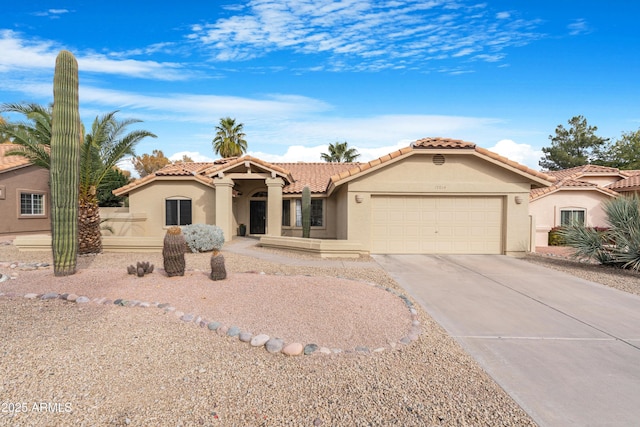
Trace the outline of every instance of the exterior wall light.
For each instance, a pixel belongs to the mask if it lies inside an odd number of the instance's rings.
[[[362,203],[363,201],[363,196],[359,194],[355,195],[356,204],[357,203]]]

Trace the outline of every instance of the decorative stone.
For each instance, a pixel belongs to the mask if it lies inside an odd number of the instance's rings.
[[[253,337],[250,342],[250,345],[255,347],[259,347],[264,345],[268,342],[270,338],[268,335],[264,334],[260,334]]]
[[[405,345],[410,343],[411,341],[412,340],[408,337],[403,337],[400,341],[400,343],[405,344]]]
[[[419,326],[420,324],[421,323],[417,320],[413,320],[412,322],[412,326]]]
[[[168,307],[171,305],[168,303],[162,303],[157,305],[158,308],[163,309]]]
[[[221,325],[221,323],[220,322],[212,321],[207,324],[207,328],[212,331],[214,331],[218,329]]]
[[[289,356],[297,356],[303,353],[304,348],[302,344],[298,343],[291,343],[287,345],[282,349],[282,353]]]
[[[356,352],[367,353],[371,352],[370,351],[368,347],[362,346],[357,346],[355,349]]]
[[[42,300],[57,299],[59,295],[58,293],[50,292],[50,293],[43,294],[41,298]]]
[[[320,347],[319,352],[323,354],[332,354],[332,352],[329,348],[325,347]]]
[[[219,335],[223,336],[224,334],[225,336],[229,328],[227,326],[221,325],[216,331],[218,334]]]
[[[240,333],[241,331],[239,327],[235,326],[232,326],[228,329],[227,334],[228,336],[233,337],[237,337]]]
[[[307,344],[304,348],[304,355],[309,355],[313,353],[319,349],[318,345],[314,344]]]
[[[185,322],[191,322],[194,320],[195,316],[192,314],[185,314],[181,316],[180,319]]]
[[[183,318],[181,317],[185,315],[185,313],[181,311],[180,311],[174,311],[174,315],[179,318]]]
[[[117,299],[113,301],[114,305],[121,305],[122,299]]]
[[[148,302],[141,302],[139,305],[139,307],[146,308],[150,307],[152,305]]]
[[[239,340],[242,342],[250,342],[252,338],[252,334],[249,332],[241,332],[239,335]]]
[[[90,299],[88,297],[84,296],[80,296],[74,301],[77,303],[86,303],[90,302]]]
[[[24,295],[24,298],[29,299],[34,299],[39,297],[39,294],[33,293],[29,293]]]
[[[271,338],[265,343],[265,347],[267,351],[271,353],[275,353],[279,352],[283,349],[284,343],[283,339],[277,338]]]
[[[384,347],[380,347],[375,349],[372,351],[375,353],[380,353],[385,351],[386,349]]]

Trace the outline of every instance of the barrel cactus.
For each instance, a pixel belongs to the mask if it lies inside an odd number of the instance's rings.
[[[305,186],[302,193],[301,209],[302,211],[302,222],[303,238],[310,238],[311,218],[311,196],[309,187]]]
[[[73,275],[76,271],[78,248],[78,211],[80,148],[82,130],[79,112],[78,81],[78,64],[72,53],[64,50],[57,55],[54,75],[53,96],[54,101],[52,111],[50,153],[51,211],[53,267],[55,276]]]
[[[211,280],[217,281],[218,280],[222,280],[226,279],[227,273],[226,274],[225,260],[223,255],[218,251],[214,249],[210,262],[211,268],[211,272],[210,276]]]
[[[186,243],[180,227],[175,226],[168,229],[165,236],[163,244],[163,259],[165,272],[169,277],[176,276],[183,276],[184,274],[186,262],[185,261],[185,255]]]

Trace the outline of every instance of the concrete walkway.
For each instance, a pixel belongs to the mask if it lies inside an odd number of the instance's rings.
[[[540,426],[640,426],[640,297],[505,256],[467,256],[375,255],[375,260],[429,312],[533,418]]]

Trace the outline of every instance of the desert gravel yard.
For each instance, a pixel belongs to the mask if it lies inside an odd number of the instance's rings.
[[[358,310],[347,297],[347,305],[324,306],[314,329],[305,331],[306,337],[292,335],[288,340],[312,340],[323,336],[348,350],[340,353],[292,357],[268,352],[179,319],[161,309],[72,303],[61,300],[28,299],[17,296],[19,290],[38,292],[57,286],[51,270],[23,271],[4,266],[1,271],[18,277],[0,284],[0,292],[17,295],[0,297],[0,327],[4,334],[0,347],[0,425],[210,425],[214,426],[293,425],[327,426],[378,425],[422,426],[427,425],[534,425],[531,420],[432,319],[416,306],[422,333],[417,341],[391,349],[387,342],[401,338],[403,331],[380,327],[381,306],[371,310]],[[356,262],[337,267],[288,266],[225,251],[230,286],[239,276],[270,277],[275,284],[290,276],[329,280],[355,280],[358,284],[344,293],[369,291],[361,296],[363,308],[386,293],[391,322],[398,321],[397,327],[405,328],[408,311],[404,303],[395,306],[399,297],[363,283],[373,283],[402,291],[382,270]],[[141,255],[104,254],[80,259],[78,277],[86,276],[112,284],[120,282],[123,269]],[[302,307],[291,307],[296,316],[283,313],[282,320],[270,320],[286,333],[295,329],[292,325],[305,324],[304,316],[314,310],[304,298],[296,299]],[[372,324],[356,333],[373,345],[387,344],[385,351],[364,353],[347,349],[349,342],[359,341],[344,318]],[[200,310],[207,309],[199,295],[159,286],[157,300],[178,298],[181,309],[188,310],[189,297]],[[0,246],[0,261],[50,262],[49,253],[20,253],[10,245]],[[187,254],[188,272],[200,281],[207,269],[209,254]],[[19,289],[20,280],[26,277],[38,277],[39,290]],[[243,294],[225,303],[243,313]],[[92,298],[96,286],[87,280],[85,293]],[[145,254],[144,258],[161,266],[159,255]],[[157,271],[151,274],[160,282],[170,280]],[[279,295],[271,295],[266,304],[276,301]],[[206,287],[221,285],[206,279]],[[269,320],[260,332],[269,333]]]
[[[52,262],[47,252],[18,252],[12,245],[1,245],[0,250],[0,272],[16,277],[0,284],[0,327],[3,335],[0,351],[0,425],[210,425],[214,426],[305,425],[315,426],[388,425],[416,426],[431,425],[534,425],[532,419],[426,314],[416,305],[422,334],[408,345],[396,343],[412,325],[407,306],[399,297],[371,284],[404,292],[380,269],[360,261],[318,267],[285,265],[225,251],[229,280],[214,283],[207,278],[209,254],[187,254],[187,273],[184,278],[167,278],[162,274],[160,254],[107,254],[79,258],[79,272],[68,278],[54,278],[50,268],[28,271],[10,267],[9,262]],[[146,308],[23,298],[23,294],[51,292],[77,292],[93,297],[156,299],[228,323],[237,323],[247,330],[282,336],[286,342],[316,342],[346,350],[338,353],[291,357],[273,353],[179,320],[175,313],[152,307]],[[636,274],[572,262],[557,256],[531,255],[521,262],[534,262],[640,295],[640,277]],[[140,259],[155,262],[157,271],[142,279],[126,275],[125,266]],[[255,295],[262,305],[247,293],[259,283],[270,287],[268,293]],[[353,351],[354,344],[386,349],[378,353]],[[324,286],[330,298],[320,298]]]

